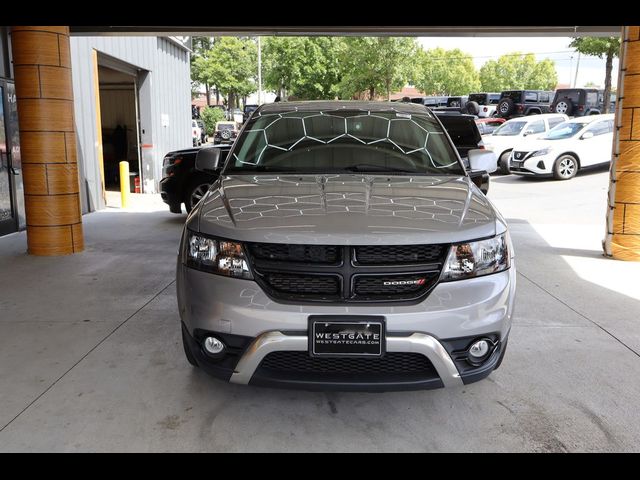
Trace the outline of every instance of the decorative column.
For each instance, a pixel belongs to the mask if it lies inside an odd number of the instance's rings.
[[[65,26],[13,26],[11,36],[14,70],[19,122],[27,230],[28,253],[34,255],[63,255],[81,252],[84,248],[79,188],[70,53],[69,28]]]
[[[613,158],[611,167],[607,219],[607,232],[604,243],[605,254],[621,260],[640,260],[640,26],[625,26],[622,32],[622,43],[620,55],[620,70],[618,82],[616,117],[616,130],[614,135]]]

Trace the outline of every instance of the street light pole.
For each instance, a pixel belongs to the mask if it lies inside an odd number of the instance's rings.
[[[257,42],[258,48],[258,105],[262,105],[262,84],[261,61],[261,38],[262,37],[258,36],[258,44]]]

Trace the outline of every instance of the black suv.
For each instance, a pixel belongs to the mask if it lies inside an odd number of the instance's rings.
[[[217,179],[219,173],[206,173],[195,169],[195,161],[197,153],[203,148],[220,148],[220,169],[223,165],[231,145],[214,145],[216,146],[199,147],[170,152],[165,155],[163,163],[163,177],[160,182],[161,199],[169,205],[171,213],[182,213],[181,206],[183,202],[188,213],[193,208],[206,192],[211,184]]]
[[[498,103],[497,112],[498,116],[507,119],[522,116],[537,114],[551,113],[551,103],[553,99],[554,92],[550,91],[530,90],[514,90],[510,91],[505,91],[501,92],[500,99]]]
[[[551,107],[552,112],[564,114],[574,117],[590,115],[601,114],[603,107],[598,89],[582,88],[570,88],[568,89],[561,89],[557,90]]]

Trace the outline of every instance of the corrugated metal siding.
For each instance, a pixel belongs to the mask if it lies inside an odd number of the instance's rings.
[[[140,105],[141,110],[146,108],[150,111],[153,151],[153,181],[150,186],[156,189],[161,175],[163,157],[169,151],[191,146],[191,94],[189,53],[164,37],[106,37],[71,37],[71,50],[76,123],[81,180],[83,191],[83,213],[104,207],[100,190],[100,175],[97,157],[96,115],[92,61],[92,50],[97,51],[151,73],[151,105]],[[169,126],[162,127],[162,114],[169,115]]]

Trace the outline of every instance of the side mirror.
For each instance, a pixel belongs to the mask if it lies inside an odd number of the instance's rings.
[[[584,140],[584,139],[588,139],[594,137],[594,136],[593,132],[589,131],[588,131],[584,133],[580,138]]]
[[[196,156],[195,163],[195,168],[196,170],[208,173],[213,173],[221,168],[220,161],[220,149],[212,147],[204,147],[199,150]]]
[[[497,170],[497,159],[496,154],[492,151],[481,149],[473,149],[468,151],[468,157],[471,171],[484,171],[491,174]]]
[[[526,130],[523,134],[523,136],[527,136],[531,134],[536,133],[532,130]]]

